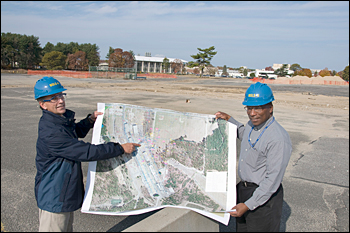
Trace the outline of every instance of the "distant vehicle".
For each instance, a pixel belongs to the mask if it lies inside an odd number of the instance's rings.
[[[273,77],[270,77],[267,79],[271,80],[275,80],[277,78]]]
[[[225,75],[221,75],[221,77],[228,77]]]

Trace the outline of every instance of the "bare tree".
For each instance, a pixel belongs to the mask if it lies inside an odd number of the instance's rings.
[[[88,68],[88,59],[86,59],[86,53],[82,51],[78,51],[73,54],[68,54],[67,59],[67,61],[68,69],[75,70],[87,70]]]
[[[182,71],[183,64],[181,60],[180,59],[176,59],[172,62],[171,63],[171,67],[173,71],[175,74],[179,72],[180,71]]]

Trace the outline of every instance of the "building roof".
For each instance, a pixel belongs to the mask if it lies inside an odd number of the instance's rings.
[[[164,58],[165,57],[153,57],[139,56],[135,56],[135,60],[137,61],[141,61],[156,62],[163,62]],[[173,62],[176,58],[166,58],[169,59],[169,62]],[[181,59],[180,60],[184,63],[188,63],[188,61]]]

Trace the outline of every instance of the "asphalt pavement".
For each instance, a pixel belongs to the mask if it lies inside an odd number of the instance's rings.
[[[321,117],[337,117],[331,127],[348,136],[321,135],[316,139],[311,140],[307,135],[307,127],[303,133],[287,129],[290,135],[293,145],[293,155],[283,181],[284,190],[284,200],[282,218],[281,231],[291,232],[296,231],[349,231],[349,111],[340,116],[325,115]],[[16,87],[1,87],[1,223],[4,231],[16,231],[21,232],[38,230],[38,211],[34,195],[34,178],[36,173],[35,162],[37,131],[38,122],[42,112],[33,98],[33,89],[35,82],[41,76],[15,75],[1,75],[1,83],[14,83]],[[160,105],[172,109],[171,102],[183,101],[183,97],[177,95],[148,93],[135,93],[131,96],[126,93],[115,93],[116,97],[111,97],[111,92],[102,90],[78,88],[71,88],[66,107],[75,111],[77,120],[81,119],[96,109],[96,102],[117,102],[141,105],[145,103],[156,106]],[[77,210],[74,216],[74,231],[98,231],[119,232],[155,212],[134,216],[111,216],[88,214],[84,214]],[[309,92],[331,96],[335,95],[349,97],[349,86],[341,86],[289,85],[271,85],[272,91]],[[215,109],[218,104],[217,100],[198,97],[199,106]],[[124,82],[133,84],[134,80],[114,80],[82,79],[78,82],[107,82],[111,83]],[[234,219],[226,226],[220,224],[220,231],[224,232],[233,231]],[[250,83],[243,81],[232,85],[248,87]],[[83,140],[91,143],[92,130]],[[88,163],[83,163],[83,171],[86,178]],[[230,100],[222,100],[221,104],[228,105]],[[214,85],[221,85],[222,80],[217,80]],[[59,78],[59,80],[68,80],[71,78]]]

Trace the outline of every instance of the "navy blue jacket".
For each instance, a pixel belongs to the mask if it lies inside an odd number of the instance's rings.
[[[63,117],[48,111],[44,110],[39,122],[37,143],[36,148],[37,152],[36,159],[36,163],[37,173],[35,179],[35,195],[38,207],[43,210],[56,213],[59,212],[71,212],[80,208],[83,202],[84,192],[83,176],[81,166],[81,162],[103,160],[118,156],[124,153],[122,146],[118,143],[109,142],[105,144],[95,145],[77,139],[85,137],[93,125],[88,118],[89,115],[78,123],[75,123],[74,112],[67,109]]]

